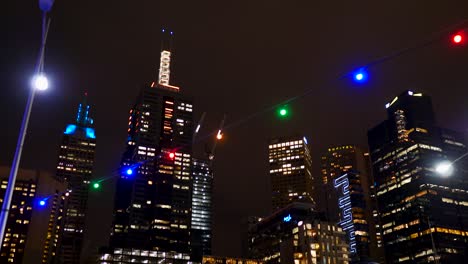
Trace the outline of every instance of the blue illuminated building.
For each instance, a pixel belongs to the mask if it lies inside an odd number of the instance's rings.
[[[85,95],[83,102],[79,104],[75,122],[66,126],[63,136],[59,152],[56,177],[61,181],[65,181],[72,192],[70,193],[64,215],[62,232],[58,242],[56,257],[57,263],[80,263],[80,258],[85,231],[85,220],[87,204],[89,186],[94,165],[94,159],[96,143],[96,135],[93,126],[93,121],[89,114],[91,106],[87,103]]]

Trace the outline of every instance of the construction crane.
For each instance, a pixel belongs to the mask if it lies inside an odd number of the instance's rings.
[[[212,161],[214,160],[216,147],[217,146],[217,142],[223,138],[223,129],[226,118],[226,114],[224,114],[223,119],[222,119],[219,127],[215,137],[215,140],[210,150],[206,144],[205,145],[205,153],[209,160],[211,166]],[[192,142],[195,142],[196,137],[199,132],[205,118],[206,114],[206,112],[204,112],[201,117],[199,122],[198,123],[193,135]]]

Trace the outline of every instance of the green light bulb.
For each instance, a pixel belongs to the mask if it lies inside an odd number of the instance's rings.
[[[100,184],[98,183],[94,183],[93,186],[94,189],[96,189],[100,188]]]

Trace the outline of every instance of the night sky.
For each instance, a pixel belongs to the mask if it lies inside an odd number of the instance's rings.
[[[52,87],[44,93],[38,93],[35,100],[21,166],[55,171],[59,143],[66,124],[73,121],[77,106],[84,91],[88,92],[97,134],[97,147],[95,177],[107,177],[118,167],[125,143],[128,112],[136,97],[140,86],[156,79],[159,62],[161,27],[175,31],[171,83],[194,98],[195,120],[206,110],[207,114],[200,140],[215,129],[226,112],[228,128],[222,143],[218,145],[215,165],[213,254],[235,256],[240,254],[240,217],[267,214],[270,209],[269,185],[267,165],[267,146],[269,137],[299,133],[308,136],[314,160],[314,175],[319,176],[319,156],[329,144],[355,144],[366,147],[366,131],[386,117],[384,105],[403,90],[409,89],[431,95],[439,124],[457,130],[468,132],[468,45],[456,48],[450,41],[450,34],[440,35],[441,31],[453,32],[468,25],[468,1],[402,1],[341,1],[281,0],[215,1],[95,0],[69,1],[57,0],[51,15],[52,19],[45,59],[45,70],[51,79]],[[40,14],[36,0],[9,1],[2,8],[2,26],[0,86],[0,124],[0,164],[10,166],[40,41]],[[111,222],[114,181],[108,181],[101,192],[90,192],[89,228],[92,234],[85,243],[86,252],[106,244]],[[439,40],[430,45],[381,62],[369,67],[369,83],[358,86],[338,77],[377,59],[387,57],[397,51],[416,46],[441,36]],[[278,120],[273,111],[264,111],[269,107],[311,89],[312,93],[289,104],[292,114],[288,120]],[[207,141],[199,140],[196,144],[197,154],[201,153]]]

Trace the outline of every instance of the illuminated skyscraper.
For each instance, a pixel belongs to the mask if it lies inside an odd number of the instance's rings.
[[[111,252],[118,248],[135,248],[145,250],[153,250],[167,252],[190,253],[191,204],[191,196],[192,184],[191,179],[193,122],[192,117],[192,101],[182,94],[179,87],[169,85],[169,65],[171,54],[170,50],[163,49],[161,53],[161,65],[158,82],[142,88],[129,114],[127,145],[121,161],[121,174],[117,181],[114,208],[114,214],[110,242]]]
[[[211,255],[212,221],[212,200],[213,178],[213,173],[209,160],[193,159],[192,166],[192,178],[193,182],[192,199],[192,212],[191,221],[192,225],[191,229],[192,235],[192,246],[193,250],[192,255],[199,260],[201,260],[201,256],[206,255]]]
[[[68,199],[64,217],[62,233],[57,250],[57,263],[80,263],[80,256],[83,244],[83,237],[85,229],[85,220],[87,208],[88,193],[90,180],[93,172],[96,143],[96,137],[93,122],[89,115],[90,106],[86,103],[86,94],[83,103],[79,104],[78,110],[75,122],[66,126],[60,148],[56,176],[58,179],[66,182],[71,192]]]
[[[271,140],[269,146],[269,171],[272,189],[272,198],[273,210],[278,210],[294,201],[305,201],[314,203],[314,192],[313,179],[311,171],[311,154],[305,137],[289,137],[287,138],[276,138]]]
[[[51,174],[44,171],[20,169],[18,175],[15,185],[9,218],[7,223],[5,237],[3,241],[3,246],[0,255],[0,263],[53,263],[55,251],[57,245],[55,239],[59,238],[60,224],[57,224],[63,216],[62,210],[66,192],[66,184],[58,181]],[[0,167],[0,179],[1,183],[0,194],[4,194],[9,173],[10,168],[6,167]]]
[[[367,261],[371,255],[376,259],[379,259],[377,246],[375,225],[372,213],[373,205],[374,201],[371,200],[370,187],[373,183],[368,160],[369,158],[368,154],[358,147],[351,145],[343,145],[339,146],[331,146],[322,157],[322,184],[325,198],[322,202],[325,206],[324,210],[327,214],[329,219],[336,222],[342,221],[343,215],[343,209],[338,206],[338,197],[341,196],[342,188],[335,188],[335,179],[342,177],[346,177],[349,183],[352,223],[355,233],[356,253],[351,255],[352,262],[363,261]]]
[[[436,164],[442,160],[455,160],[468,150],[462,134],[435,126],[436,125],[430,97],[410,91],[406,91],[386,105],[388,115],[386,120],[368,132],[368,137],[383,237],[387,263],[466,263],[468,228],[468,185],[466,167],[463,160],[455,163],[456,171],[449,177],[443,177],[435,171]]]

